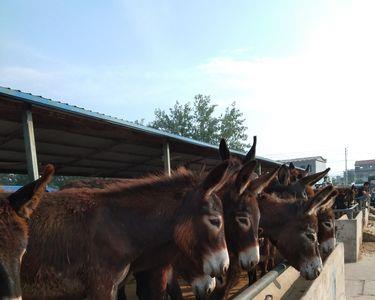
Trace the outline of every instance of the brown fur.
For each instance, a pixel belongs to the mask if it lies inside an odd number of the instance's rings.
[[[202,264],[204,249],[198,248],[203,245],[209,249],[225,246],[224,233],[216,235],[200,227],[200,212],[205,205],[210,205],[209,214],[221,214],[220,207],[214,207],[218,203],[208,191],[215,191],[214,186],[220,183],[227,165],[223,164],[215,169],[202,181],[189,171],[182,169],[170,176],[152,176],[134,181],[110,184],[103,189],[73,188],[47,195],[30,222],[31,238],[22,269],[25,299],[79,299],[86,297],[93,299],[114,299],[117,285],[122,281],[126,274],[130,263],[134,261],[144,252],[157,246],[162,254],[164,245],[176,243],[181,250],[187,255],[193,254],[195,264]],[[181,232],[176,228],[184,228],[188,219],[193,217],[194,231],[183,231],[188,236],[181,236]],[[206,236],[210,236],[211,243],[204,242]],[[198,237],[200,242],[194,241]],[[190,240],[184,244],[185,239]]]
[[[38,206],[46,188],[47,183],[50,182],[54,169],[52,165],[48,165],[45,170],[43,176],[39,179],[26,185],[12,194],[0,193],[0,298],[13,298],[21,296],[20,269],[21,262],[23,255],[28,243],[28,226],[26,221]]]

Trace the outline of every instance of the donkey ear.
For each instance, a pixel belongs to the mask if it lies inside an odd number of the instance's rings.
[[[252,160],[243,165],[241,169],[236,176],[235,185],[237,193],[240,195],[246,190],[250,183],[252,177],[251,176],[252,174],[255,170],[257,166],[257,162],[254,160]]]
[[[328,196],[324,202],[319,206],[319,210],[323,211],[328,209],[332,207],[335,201],[336,196],[338,195],[338,191],[337,190],[333,190]]]
[[[227,144],[225,139],[221,139],[219,147],[219,152],[221,160],[226,160],[230,158],[230,151]]]
[[[290,176],[290,172],[288,168],[284,163],[279,169],[278,174],[278,179],[279,183],[283,185],[287,185],[289,184]]]
[[[253,142],[252,146],[246,156],[243,161],[243,163],[245,163],[251,160],[255,160],[256,153],[257,137],[258,136],[253,136]]]
[[[229,161],[224,161],[210,171],[204,180],[202,184],[202,188],[205,194],[208,195],[215,191],[220,189],[225,183],[227,179],[226,172],[229,165]]]
[[[251,182],[249,186],[249,188],[254,194],[258,194],[262,192],[271,182],[276,176],[278,173],[280,169],[280,167],[277,167],[276,169],[271,172],[267,173],[252,181]]]
[[[294,162],[290,162],[289,167],[289,169],[292,169],[290,170],[295,169],[295,167],[293,163]]]
[[[46,167],[41,178],[30,183],[24,186],[8,197],[9,202],[10,204],[19,216],[24,218],[29,219],[33,212],[38,206],[43,195],[46,189],[47,184],[51,181],[54,171],[54,167],[50,164],[46,166]]]
[[[306,214],[310,215],[315,214],[322,204],[324,204],[326,200],[333,190],[333,186],[328,186],[323,189],[317,194],[312,198],[306,202],[305,211]]]
[[[304,185],[312,185],[314,184],[323,178],[330,170],[330,168],[327,168],[327,169],[321,172],[310,175],[303,178],[299,180],[300,183]]]

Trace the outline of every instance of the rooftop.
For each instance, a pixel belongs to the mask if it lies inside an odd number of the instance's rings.
[[[24,146],[22,127],[22,118],[25,110],[32,110],[38,161],[41,166],[51,162],[56,168],[56,174],[105,177],[136,177],[147,173],[160,172],[163,168],[163,146],[167,141],[170,146],[172,168],[184,165],[192,169],[199,169],[204,165],[210,168],[219,162],[218,145],[210,144],[151,128],[82,108],[9,88],[0,87],[0,173],[26,173],[26,158]],[[279,164],[275,161],[262,157],[257,157],[261,162],[263,168],[270,168]],[[236,156],[243,157],[244,153],[237,151],[231,151]]]
[[[295,158],[292,159],[278,160],[278,162],[285,163],[293,162],[297,162],[312,161],[313,160],[325,163],[328,161],[321,156],[313,156],[313,157]]]
[[[375,159],[371,159],[373,160],[365,160],[355,161],[355,166],[361,166],[375,164]]]

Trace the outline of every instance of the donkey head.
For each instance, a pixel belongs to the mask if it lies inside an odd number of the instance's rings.
[[[52,165],[48,165],[45,170],[43,176],[39,179],[26,185],[3,200],[0,206],[0,299],[21,299],[20,269],[22,258],[25,252],[28,240],[28,230],[27,221],[33,212],[37,207],[45,191],[47,183],[51,180],[54,169]]]
[[[277,238],[276,244],[279,251],[296,269],[300,270],[302,276],[307,279],[310,280],[314,279],[319,276],[322,269],[322,262],[318,247],[318,221],[317,214],[319,210],[325,206],[330,199],[330,195],[334,187],[330,186],[324,189],[313,198],[307,201],[301,199],[300,203],[296,203],[297,212],[295,216],[285,223],[283,231],[282,229]]]
[[[225,139],[221,139],[219,147],[219,152],[220,158],[224,161],[230,159],[231,156],[230,151]],[[248,152],[243,160],[243,163],[245,163],[255,159],[256,151],[257,140],[257,136],[254,136],[253,138],[253,142],[252,146]]]
[[[179,213],[177,219],[177,225],[174,234],[176,242],[182,253],[200,266],[203,266],[203,272],[208,275],[213,276],[219,276],[225,273],[229,266],[229,258],[225,238],[224,228],[223,209],[221,200],[215,193],[224,185],[227,179],[226,172],[228,165],[228,161],[222,163],[209,172],[203,181],[192,191],[188,193]]]
[[[335,216],[332,207],[338,192],[335,190],[328,196],[326,204],[322,205],[318,212],[318,235],[319,249],[320,253],[323,258],[329,255],[334,249],[336,243],[335,236]]]
[[[308,197],[313,195],[313,190],[312,192],[311,186],[317,182],[325,176],[330,170],[330,167],[321,172],[306,176],[294,182],[290,180],[291,177],[289,168],[285,165],[282,165],[277,176],[278,180],[273,182],[266,190],[269,193],[276,193],[280,197],[290,198],[291,197],[302,198],[307,199]]]
[[[225,221],[226,227],[226,237],[229,248],[234,255],[238,257],[239,264],[244,270],[249,270],[259,262],[259,251],[258,234],[260,215],[257,199],[257,196],[270,182],[276,176],[278,169],[275,170],[258,178],[254,179],[253,173],[257,165],[256,161],[252,160],[245,164],[235,176],[232,184],[225,193],[223,197]]]
[[[290,182],[294,182],[305,177],[309,174],[311,168],[308,164],[305,170],[297,169],[292,162],[289,165],[290,178]]]

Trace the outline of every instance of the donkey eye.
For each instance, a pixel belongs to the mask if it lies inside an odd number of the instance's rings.
[[[239,224],[244,226],[248,227],[250,226],[250,222],[248,218],[246,217],[237,217],[236,219]]]
[[[332,228],[333,227],[331,222],[330,221],[327,221],[323,222],[323,224],[325,227]]]
[[[221,222],[220,218],[210,218],[209,220],[210,224],[218,228],[222,227],[221,226]]]
[[[313,242],[317,241],[316,240],[315,234],[311,233],[306,233],[306,237]]]

